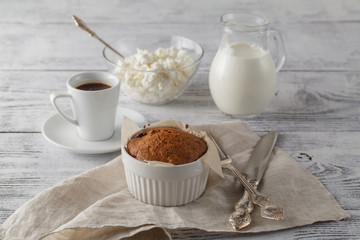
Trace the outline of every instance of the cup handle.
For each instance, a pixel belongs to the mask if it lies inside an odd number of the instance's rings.
[[[72,102],[72,96],[70,94],[66,93],[51,93],[50,98],[50,100],[52,104],[54,107],[63,118],[72,124],[78,126],[78,123],[76,119],[73,119],[68,116],[65,114],[63,112],[58,106],[56,102],[57,99],[60,98],[70,98]]]
[[[285,61],[285,48],[283,40],[281,35],[279,31],[274,29],[269,29],[267,35],[268,33],[268,36],[272,37],[275,43],[276,48],[276,52],[277,52],[275,57],[274,60],[276,67],[276,71],[279,72],[283,65]]]

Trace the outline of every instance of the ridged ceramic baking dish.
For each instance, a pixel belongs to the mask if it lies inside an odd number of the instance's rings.
[[[122,160],[124,164],[127,185],[130,192],[136,199],[148,204],[162,206],[175,206],[187,204],[195,200],[201,196],[205,189],[209,171],[209,167],[200,160],[188,164],[169,166],[158,166],[150,165],[144,161],[138,160],[128,154],[125,148],[122,145]]]

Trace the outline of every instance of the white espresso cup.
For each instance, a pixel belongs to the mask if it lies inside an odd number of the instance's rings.
[[[50,98],[51,102],[60,115],[66,120],[77,127],[78,134],[83,140],[92,141],[100,141],[108,139],[113,136],[120,88],[120,82],[118,78],[110,73],[94,71],[95,72],[84,72],[71,77],[67,81],[67,92],[63,93],[51,93]],[[71,117],[65,114],[59,107],[56,100],[60,98],[70,98],[74,117]]]

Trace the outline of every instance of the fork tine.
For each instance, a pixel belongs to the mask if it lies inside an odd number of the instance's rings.
[[[217,143],[215,139],[209,130],[206,131],[210,138],[213,142],[218,150],[219,154],[220,154],[220,158],[223,160],[228,158],[228,157],[224,151],[222,149]]]

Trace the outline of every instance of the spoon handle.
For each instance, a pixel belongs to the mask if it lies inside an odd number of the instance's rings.
[[[72,17],[76,25],[83,30],[89,33],[90,36],[95,38],[97,39],[107,47],[118,55],[122,58],[124,59],[124,56],[116,50],[113,48],[107,43],[103,40],[93,31],[87,26],[83,20],[74,15]]]
[[[94,37],[104,44],[104,45],[114,52],[118,55],[123,59],[124,59],[124,56],[116,50],[103,40],[99,37],[96,35]]]
[[[74,15],[72,17],[75,22],[76,25],[82,29],[90,34],[90,36],[94,37],[98,35],[88,27],[83,20]]]

